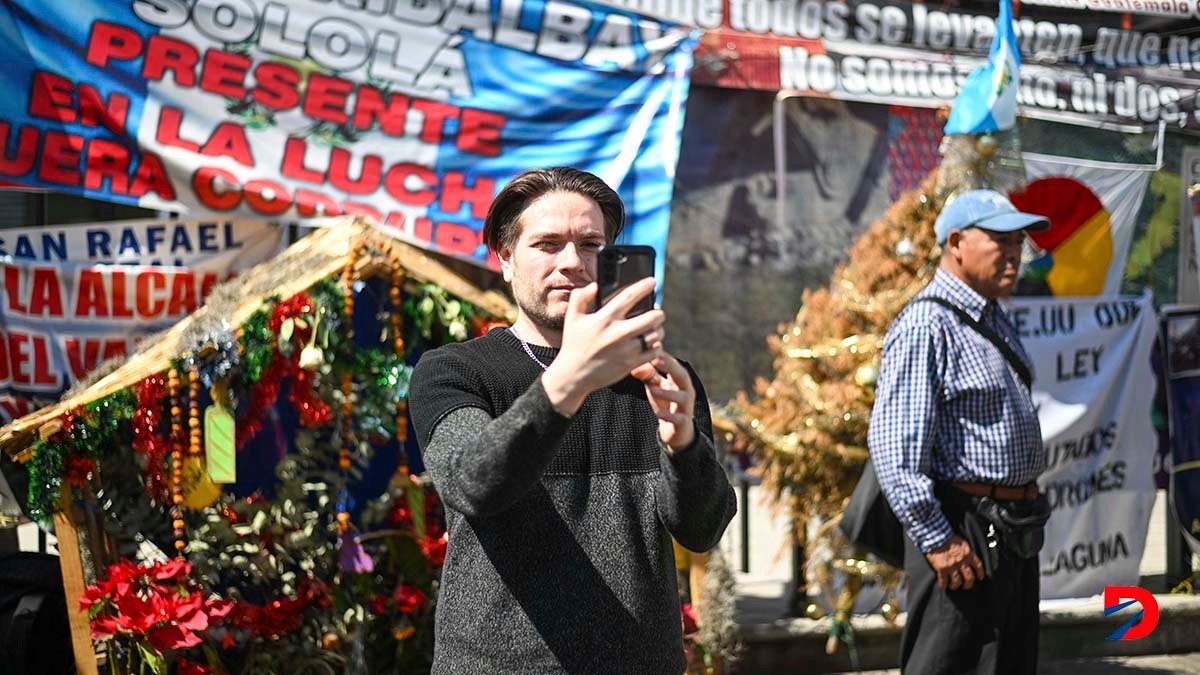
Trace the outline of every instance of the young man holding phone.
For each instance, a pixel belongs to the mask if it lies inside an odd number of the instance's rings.
[[[449,543],[437,613],[434,674],[583,673],[680,674],[685,668],[671,537],[690,550],[706,551],[715,546],[736,510],[735,495],[715,455],[707,401],[695,372],[663,350],[664,313],[656,308],[629,317],[636,304],[654,293],[653,277],[623,287],[595,311],[599,252],[616,238],[624,222],[624,208],[617,194],[593,174],[562,167],[524,172],[500,191],[487,216],[483,237],[496,252],[519,309],[514,326],[425,354],[413,373],[409,407],[427,467],[447,508]]]

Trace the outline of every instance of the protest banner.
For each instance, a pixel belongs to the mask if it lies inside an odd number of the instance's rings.
[[[457,0],[445,3],[381,0],[349,2],[238,0],[107,0],[66,6],[46,0],[15,0],[0,6],[0,25],[11,38],[4,76],[7,97],[0,101],[0,180],[189,214],[212,213],[295,219],[347,214],[367,216],[415,243],[482,264],[489,262],[479,232],[493,196],[508,179],[527,168],[567,164],[597,173],[621,193],[630,216],[627,239],[663,250],[693,42],[688,29],[587,0]]]
[[[1150,417],[1155,384],[1149,357],[1157,334],[1156,314],[1150,297],[1107,296],[1092,298],[1015,298],[1006,309],[1036,367],[1032,396],[1038,408],[1048,467],[1038,481],[1052,508],[1040,557],[1042,599],[1084,597],[1100,593],[1105,585],[1136,585],[1155,494],[1153,466],[1157,443]]]
[[[857,0],[618,0],[622,5],[707,29],[697,52],[693,83],[735,88],[800,91],[808,95],[863,102],[920,107],[950,105],[969,72],[985,61],[996,27],[997,3],[969,0],[958,2],[866,2]],[[1102,124],[1130,130],[1163,123],[1200,131],[1200,114],[1195,95],[1200,89],[1200,37],[1194,33],[1198,3],[1178,0],[1039,0],[1020,2],[1014,25],[1022,62],[1018,98],[1022,116],[1095,125]]]
[[[199,307],[216,283],[272,257],[281,246],[280,228],[262,221],[173,221],[137,220],[75,225],[0,230],[0,419],[11,420],[52,401],[107,359],[127,356],[143,337],[170,326]]]

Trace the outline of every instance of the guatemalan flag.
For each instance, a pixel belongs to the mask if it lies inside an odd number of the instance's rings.
[[[1011,0],[1001,0],[995,35],[990,50],[988,63],[973,70],[964,82],[952,109],[944,130],[945,134],[973,134],[1009,130],[1015,125],[1019,80],[1020,56],[1012,18]]]

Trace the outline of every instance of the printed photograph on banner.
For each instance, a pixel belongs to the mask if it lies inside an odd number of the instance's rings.
[[[0,102],[0,117],[10,121],[16,159],[0,167],[1,180],[188,214],[300,219],[345,215],[362,215],[411,242],[482,265],[494,265],[480,239],[481,224],[494,195],[508,179],[531,166],[570,165],[597,173],[621,193],[629,213],[628,242],[654,245],[662,256],[693,44],[690,29],[589,0],[503,0],[481,13],[473,3],[430,4],[244,0],[236,13],[217,3],[170,0],[87,3],[66,8],[45,0],[15,0],[0,8],[0,19],[22,37],[6,69],[13,95]],[[38,155],[59,161],[36,163]]]
[[[1042,598],[1086,597],[1100,593],[1106,584],[1136,584],[1154,499],[1153,458],[1157,445],[1150,412],[1155,386],[1150,357],[1157,331],[1155,310],[1149,295],[1141,297],[1107,296],[1100,298],[1013,298],[1005,309],[1034,365],[1033,399],[1037,408],[1048,465],[1038,482],[1052,509],[1040,558]]]
[[[709,395],[718,401],[754,387],[755,378],[771,373],[772,354],[763,348],[764,338],[793,317],[804,290],[822,285],[857,237],[888,207],[893,187],[912,187],[925,176],[916,173],[938,137],[932,115],[901,116],[886,107],[824,99],[794,98],[782,102],[785,161],[781,195],[774,146],[774,96],[769,93],[697,87],[692,90],[672,208],[663,298],[672,344],[705,373]]]

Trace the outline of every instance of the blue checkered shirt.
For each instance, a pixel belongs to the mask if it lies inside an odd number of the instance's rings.
[[[1017,486],[1033,482],[1046,467],[1038,417],[1028,391],[996,346],[958,318],[951,310],[931,302],[910,303],[899,315],[887,333],[867,441],[882,490],[909,536],[924,553],[944,544],[954,534],[933,493],[934,481],[953,480]],[[948,299],[1000,335],[1032,371],[1032,366],[1014,329],[996,301],[984,298],[955,276],[939,268],[932,283],[917,296],[937,296]]]

